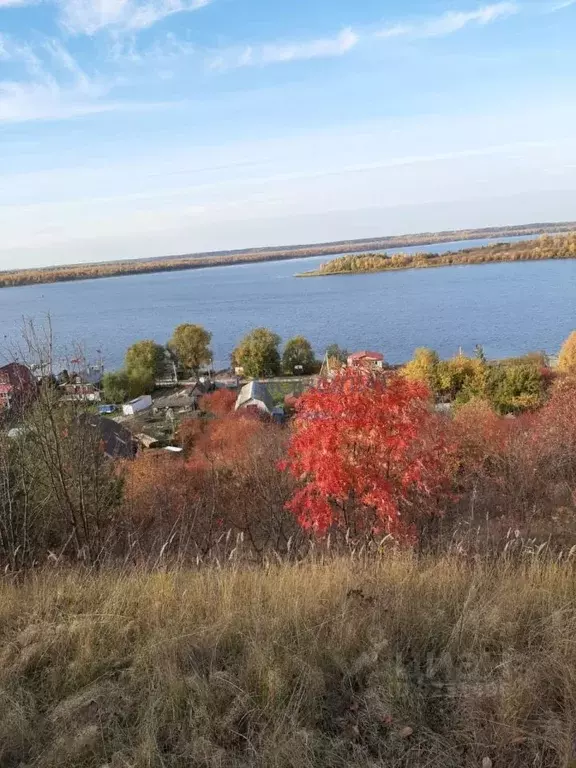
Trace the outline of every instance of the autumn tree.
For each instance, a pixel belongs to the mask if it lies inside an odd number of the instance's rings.
[[[201,410],[214,416],[219,417],[223,417],[233,412],[237,398],[236,392],[222,388],[201,397],[199,403]]]
[[[170,350],[187,370],[198,376],[201,369],[212,362],[212,353],[210,346],[212,335],[200,325],[190,324],[180,324],[175,330],[168,344]]]
[[[71,556],[91,563],[97,562],[106,552],[108,538],[122,494],[122,477],[104,451],[100,430],[94,428],[85,411],[85,404],[78,402],[62,403],[51,386],[45,384],[39,389],[38,396],[26,413],[17,436],[10,443],[8,453],[1,458],[5,477],[0,479],[0,485],[9,480],[13,494],[0,500],[0,551],[5,549],[6,531],[2,531],[8,515],[10,533],[15,533],[14,523],[18,519],[19,557],[34,558],[45,557],[49,550],[67,558]]]
[[[321,380],[316,388],[308,390],[300,398],[285,467],[302,483],[289,505],[303,527],[322,534],[330,530],[348,530],[355,536],[389,533],[402,537],[412,537],[424,517],[440,514],[439,500],[447,488],[450,450],[440,427],[440,421],[430,408],[428,390],[424,384],[399,377],[386,381],[383,377],[363,371],[347,369],[330,380]]]
[[[282,360],[282,366],[285,373],[290,375],[295,373],[299,368],[302,373],[307,375],[313,373],[315,368],[316,362],[315,356],[310,342],[305,338],[301,336],[297,336],[287,342],[284,349]]]
[[[508,531],[512,528],[528,538],[536,537],[540,540],[573,541],[576,479],[576,422],[573,417],[576,406],[576,385],[570,378],[558,379],[546,404],[532,412],[519,415],[511,419],[498,414],[489,403],[475,400],[459,408],[452,422],[459,458],[456,476],[458,499],[454,511],[454,522],[461,542],[469,535],[469,547],[493,547],[496,551],[506,544]]]
[[[252,378],[277,376],[280,372],[280,357],[278,349],[281,340],[279,336],[266,328],[257,328],[248,333],[233,352],[232,359],[235,366],[242,367],[245,375]]]
[[[204,479],[202,501],[206,509],[205,518],[209,520],[213,514],[217,515],[224,530],[234,530],[243,534],[253,553],[259,556],[270,546],[276,552],[285,552],[290,538],[295,542],[299,537],[299,530],[295,520],[286,507],[294,487],[293,479],[279,468],[279,462],[285,455],[286,431],[276,425],[265,422],[256,415],[242,411],[210,420],[204,432],[198,436],[187,462],[188,469]]]
[[[440,361],[437,352],[429,348],[421,347],[416,350],[413,359],[405,365],[402,371],[402,375],[407,379],[411,381],[425,383],[432,393],[437,393],[439,388],[438,373],[438,368]]]
[[[133,393],[138,389],[138,395],[153,389],[155,380],[162,375],[166,362],[166,353],[164,347],[151,340],[143,340],[133,344],[126,352],[124,369],[131,382],[132,396],[137,396]]]
[[[576,331],[573,331],[564,343],[561,349],[558,360],[558,369],[564,373],[576,375]]]
[[[439,362],[436,369],[438,391],[447,398],[461,403],[465,403],[474,398],[481,398],[486,395],[488,367],[484,359],[478,355],[473,358],[460,354],[448,360]]]

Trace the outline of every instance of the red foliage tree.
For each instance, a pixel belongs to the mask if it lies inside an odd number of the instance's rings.
[[[553,387],[548,402],[536,411],[514,418],[502,418],[483,403],[471,402],[460,409],[456,415],[453,424],[459,459],[458,483],[460,502],[455,511],[455,522],[459,524],[458,537],[469,534],[471,544],[497,549],[507,542],[506,531],[515,530],[524,540],[555,541],[571,547],[576,529],[574,513],[576,505],[576,384],[560,377]]]
[[[206,430],[206,423],[204,419],[195,418],[191,418],[183,421],[180,425],[177,432],[177,440],[180,445],[188,454],[192,449],[201,436]]]
[[[217,417],[223,417],[233,412],[237,397],[234,391],[224,389],[219,389],[200,398],[200,406],[202,410]]]
[[[249,453],[253,451],[270,427],[257,417],[246,411],[236,413],[231,413],[225,416],[209,421],[202,433],[198,435],[194,449],[190,455],[188,465],[192,468],[207,469],[211,467],[221,469],[242,464]]]
[[[398,377],[388,379],[359,370],[347,369],[331,380],[321,380],[318,386],[308,391],[300,398],[285,467],[302,483],[288,505],[304,528],[322,534],[331,529],[350,530],[353,535],[390,533],[403,538],[414,538],[421,518],[441,513],[441,504],[449,483],[451,451],[439,417],[431,411],[428,389],[424,385]]]

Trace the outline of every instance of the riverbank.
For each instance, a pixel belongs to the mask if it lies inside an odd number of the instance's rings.
[[[325,263],[316,270],[297,274],[296,277],[311,277],[365,274],[369,273],[453,266],[486,264],[525,261],[563,260],[576,258],[576,233],[572,232],[566,235],[544,236],[537,240],[514,243],[498,243],[479,248],[437,253],[394,254],[390,257],[386,254],[374,253],[359,255],[346,255]]]
[[[194,254],[190,255],[98,263],[64,265],[57,267],[8,271],[0,272],[0,288],[73,281],[131,275],[202,269],[214,267],[243,265],[262,262],[282,261],[350,253],[364,253],[371,251],[430,245],[469,240],[526,237],[548,233],[568,232],[576,229],[576,222],[562,222],[521,225],[508,227],[426,233],[308,245]]]

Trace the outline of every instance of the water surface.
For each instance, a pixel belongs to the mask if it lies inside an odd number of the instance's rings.
[[[433,346],[443,357],[455,354],[461,346],[468,353],[481,343],[489,357],[501,357],[542,349],[554,354],[566,337],[576,326],[576,261],[519,262],[305,279],[293,278],[296,273],[313,269],[328,259],[324,256],[280,262],[271,262],[53,284],[0,289],[0,319],[5,345],[17,336],[23,315],[41,320],[49,312],[59,344],[83,343],[91,357],[101,348],[107,368],[120,366],[126,348],[136,339],[151,338],[164,343],[176,325],[183,322],[201,323],[212,331],[215,359],[219,365],[226,365],[232,349],[245,332],[257,326],[268,326],[285,339],[301,333],[310,339],[319,354],[333,341],[351,350],[366,348],[381,350],[390,362],[401,362],[409,358],[417,346]],[[398,249],[404,252],[423,251],[440,252],[484,245],[487,240]]]

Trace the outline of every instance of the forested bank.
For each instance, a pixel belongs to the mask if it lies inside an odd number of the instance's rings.
[[[138,259],[98,263],[74,264],[46,268],[15,270],[0,272],[0,288],[34,284],[39,284],[101,278],[135,274],[145,274],[274,261],[279,261],[350,252],[365,252],[372,249],[377,250],[486,238],[527,236],[550,232],[564,232],[576,229],[576,223],[566,222],[562,223],[536,224],[505,227],[418,234],[310,245],[193,254],[149,259]]]
[[[346,255],[327,262],[314,271],[303,273],[301,277],[354,274],[450,266],[487,264],[491,263],[564,259],[576,259],[576,232],[565,235],[545,235],[536,240],[513,243],[498,243],[480,248],[467,249],[439,254],[435,253],[395,254],[390,256],[383,254]]]

